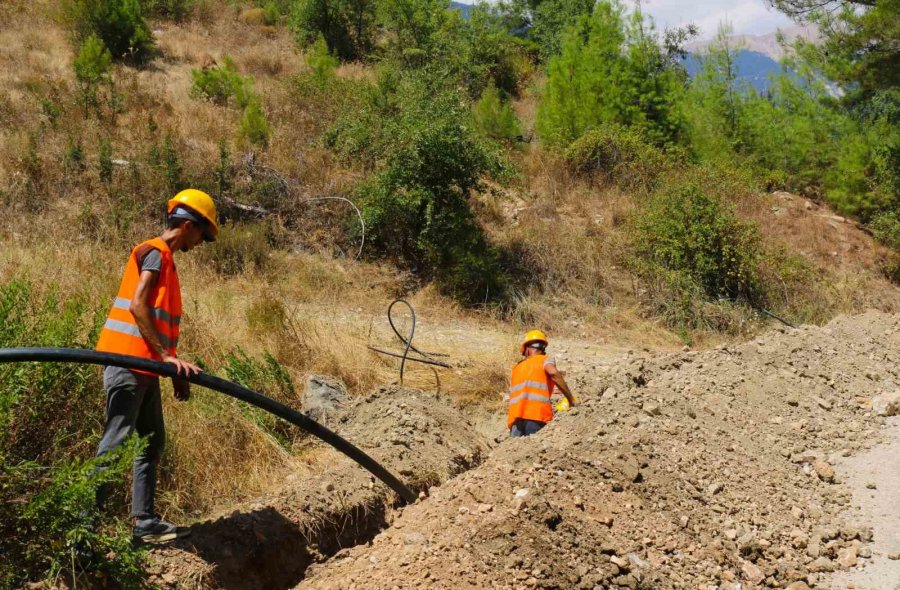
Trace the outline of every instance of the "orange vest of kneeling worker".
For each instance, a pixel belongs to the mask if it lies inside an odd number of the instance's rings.
[[[507,424],[512,437],[527,436],[535,433],[553,419],[553,407],[551,403],[551,397],[557,385],[569,404],[559,407],[567,409],[575,403],[575,399],[561,373],[557,370],[554,360],[546,354],[547,338],[540,330],[532,330],[527,333],[520,346],[520,352],[525,358],[512,368],[508,398]]]

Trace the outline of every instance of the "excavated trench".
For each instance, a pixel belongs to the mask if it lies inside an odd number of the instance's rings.
[[[242,506],[226,516],[194,525],[192,536],[151,552],[150,582],[168,588],[283,589],[300,584],[310,566],[322,562],[345,549],[369,542],[392,523],[395,508],[401,504],[397,496],[345,457],[335,454],[327,459],[328,471],[287,485],[277,492]],[[473,423],[462,417],[449,401],[420,391],[393,387],[380,389],[354,402],[335,419],[339,432],[403,479],[409,487],[418,493],[483,464],[491,444]]]

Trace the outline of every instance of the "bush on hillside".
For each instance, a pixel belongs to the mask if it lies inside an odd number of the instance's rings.
[[[62,0],[61,6],[64,19],[71,28],[76,43],[80,44],[93,34],[100,38],[108,49],[114,59],[126,59],[139,63],[151,58],[154,51],[154,40],[149,25],[145,20],[140,0]]]
[[[289,25],[294,32],[299,45],[304,48],[314,44],[320,36],[324,38],[330,53],[343,60],[364,59],[374,47],[376,31],[376,15],[378,4],[376,0],[297,0],[293,5],[289,19]]]
[[[219,105],[224,105],[232,101],[237,107],[242,109],[246,107],[255,95],[252,76],[244,76],[239,73],[236,64],[230,56],[224,56],[222,66],[202,69],[192,69],[191,74],[193,81],[191,92],[193,96],[205,98]]]
[[[263,20],[266,25],[273,26],[278,24],[281,19],[281,11],[276,3],[269,1],[264,7],[264,13]]]
[[[320,36],[312,45],[307,52],[306,59],[307,63],[312,70],[314,79],[319,86],[323,87],[334,78],[336,70],[339,64],[339,60],[331,54],[326,43],[324,37]]]
[[[569,146],[565,153],[567,166],[574,172],[608,183],[613,183],[626,188],[640,188],[651,191],[663,173],[672,166],[671,157],[658,148],[650,144],[635,130],[615,125],[606,125],[588,132]]]
[[[635,262],[638,273],[655,292],[650,295],[657,301],[670,301],[678,312],[670,311],[665,314],[672,324],[694,326],[694,314],[690,310],[699,296],[701,300],[722,299],[754,303],[759,300],[762,292],[758,274],[758,267],[762,250],[755,226],[738,220],[728,205],[702,191],[696,186],[689,185],[655,194],[633,221]]]
[[[75,76],[80,86],[85,116],[87,116],[90,107],[99,108],[99,101],[98,94],[101,86],[110,82],[109,74],[112,57],[102,40],[94,34],[90,34],[83,42],[74,61]]]
[[[503,101],[500,92],[491,81],[474,106],[474,115],[475,121],[481,131],[488,137],[496,140],[511,141],[521,137],[522,130],[518,120],[510,104]]]
[[[252,76],[243,76],[238,72],[236,64],[229,56],[225,56],[222,66],[204,69],[192,69],[191,74],[193,79],[192,94],[196,97],[202,97],[220,105],[231,103],[243,111],[239,124],[238,138],[255,146],[266,147],[271,133],[271,128],[263,108],[260,96],[256,93]]]
[[[900,212],[888,212],[879,215],[872,221],[871,226],[876,238],[889,247],[900,252]]]
[[[480,184],[482,174],[501,173],[502,163],[498,151],[472,132],[470,107],[459,92],[419,76],[388,71],[383,73],[378,85],[370,89],[365,105],[342,117],[326,135],[326,144],[341,156],[370,168],[374,175],[358,188],[367,229],[367,243],[373,244],[381,254],[402,260],[421,276],[434,279],[439,289],[465,303],[472,304],[503,296],[502,278],[496,253],[486,240],[470,209],[468,200]]]
[[[454,11],[450,11],[435,35],[431,57],[433,63],[442,64],[450,76],[466,87],[471,98],[476,99],[484,93],[489,86],[494,86],[505,96],[519,97],[521,84],[531,74],[533,57],[524,43],[518,38],[510,34],[508,25],[502,13],[484,4],[476,4],[470,11],[468,20],[463,19]]]
[[[602,0],[597,2],[590,17],[583,17],[565,31],[560,54],[547,63],[547,80],[539,107],[536,125],[539,135],[546,144],[565,147],[591,129],[612,123],[632,127],[638,130],[654,144],[661,145],[678,142],[683,134],[684,119],[680,104],[684,86],[682,68],[657,42],[652,25],[644,22],[642,13],[638,10],[629,15],[619,0]]]
[[[270,354],[264,354],[261,361],[249,357],[242,349],[236,349],[226,356],[225,372],[229,380],[279,401],[288,405],[296,405],[297,398],[293,383],[286,369]],[[298,435],[298,430],[289,423],[267,412],[243,403],[236,403],[237,410],[247,419],[275,439],[282,448],[290,451],[294,440]]]
[[[151,17],[160,18],[165,18],[180,22],[186,20],[194,10],[195,0],[141,0],[141,4],[146,15]]]
[[[260,100],[256,99],[251,101],[244,109],[239,125],[239,138],[257,147],[267,147],[271,133],[271,128],[265,113],[262,107]]]

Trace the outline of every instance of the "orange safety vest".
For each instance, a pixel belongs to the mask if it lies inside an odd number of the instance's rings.
[[[544,369],[549,359],[546,355],[537,354],[521,361],[512,369],[510,381],[508,408],[508,428],[512,428],[513,423],[520,418],[547,423],[553,419],[553,412],[551,404],[551,398],[555,385]]]
[[[157,281],[149,296],[150,311],[162,345],[172,356],[176,355],[182,310],[180,286],[171,250],[161,238],[154,238],[140,244],[132,250],[116,297],[102,330],[96,347],[98,351],[118,353],[156,360],[162,360],[150,347],[143,337],[135,320],[129,309],[139,281],[139,258],[151,248],[159,250],[161,257],[161,267]]]

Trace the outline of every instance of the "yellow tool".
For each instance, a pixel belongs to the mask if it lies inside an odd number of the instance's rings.
[[[567,397],[563,397],[562,400],[555,405],[555,410],[558,412],[564,412],[570,410],[570,405]],[[577,397],[576,399],[573,393],[573,399],[577,404]]]

